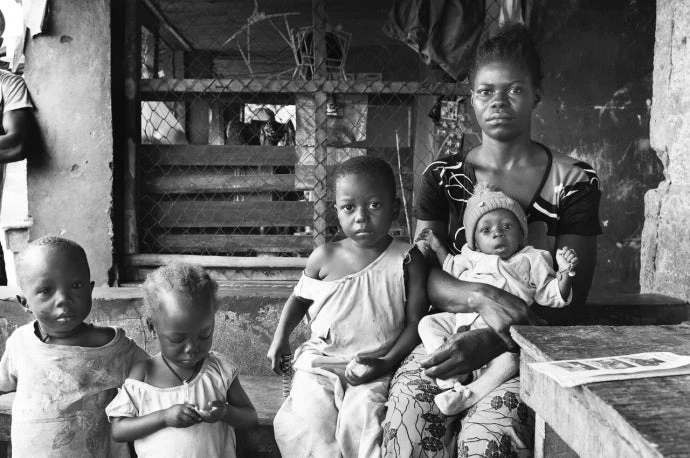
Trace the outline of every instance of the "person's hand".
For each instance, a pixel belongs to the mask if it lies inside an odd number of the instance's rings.
[[[272,369],[274,372],[280,375],[284,375],[284,373],[280,366],[281,360],[282,355],[290,355],[291,351],[288,339],[276,339],[275,336],[268,350],[267,356],[270,361]]]
[[[225,402],[218,400],[214,401],[209,401],[207,406],[205,410],[199,409],[197,411],[201,418],[203,422],[214,423],[223,419],[226,413],[227,409],[227,405]]]
[[[446,379],[470,372],[484,365],[505,351],[505,345],[496,333],[487,327],[454,334],[435,352],[427,358],[420,361],[421,367],[426,369],[425,373],[428,377]]]
[[[444,248],[440,241],[433,232],[430,228],[423,229],[415,240],[415,243],[420,251],[423,253],[427,252],[429,248],[435,253]]]
[[[513,352],[518,350],[518,346],[512,339],[509,332],[510,326],[519,324],[543,325],[547,323],[527,306],[525,302],[516,296],[497,288],[486,285],[480,290],[470,294],[468,301],[473,310],[477,312],[489,327],[498,334],[509,351]]]
[[[579,261],[576,251],[565,246],[556,251],[556,261],[558,268],[558,272],[563,272],[567,271],[569,276],[575,276],[576,268]]]
[[[166,426],[180,428],[185,428],[201,422],[202,419],[195,406],[189,403],[179,404],[170,407],[164,411],[164,421]]]
[[[357,357],[350,361],[346,367],[345,374],[345,378],[350,385],[356,386],[373,380],[390,371],[390,368],[388,362],[382,358],[365,356],[366,355],[358,355]]]

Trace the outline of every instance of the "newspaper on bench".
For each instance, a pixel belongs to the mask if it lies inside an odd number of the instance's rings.
[[[690,374],[690,356],[679,355],[669,352],[648,352],[635,354],[617,356],[533,363],[529,363],[530,367],[549,376],[562,386],[571,387],[587,383],[606,381],[653,377]]]

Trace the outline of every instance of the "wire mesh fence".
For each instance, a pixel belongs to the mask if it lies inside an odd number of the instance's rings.
[[[398,178],[398,194],[407,205],[392,230],[397,237],[410,238],[415,185],[425,167],[439,155],[453,153],[479,140],[467,106],[468,86],[430,70],[419,57],[420,50],[383,32],[384,26],[391,18],[390,2],[354,0],[220,1],[144,0],[139,14],[141,41],[140,117],[141,143],[137,150],[133,195],[136,208],[135,251],[139,253],[245,257],[305,257],[316,245],[339,236],[330,178],[334,165],[356,155],[380,156],[390,163]],[[482,37],[498,22],[501,1],[479,2]]]

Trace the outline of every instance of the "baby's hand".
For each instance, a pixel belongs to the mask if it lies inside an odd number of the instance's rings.
[[[415,242],[419,250],[423,253],[430,249],[435,252],[442,248],[443,248],[439,240],[430,228],[423,229],[415,240]]]
[[[563,272],[567,271],[569,276],[575,276],[575,271],[579,260],[575,251],[565,246],[557,250],[556,255],[556,260],[559,272]]]
[[[180,404],[174,405],[164,411],[164,421],[166,426],[181,428],[185,428],[201,422],[203,420],[193,404],[185,403],[187,404]]]
[[[214,423],[223,419],[225,416],[227,409],[227,405],[225,402],[218,400],[214,401],[209,401],[207,406],[207,410],[197,409],[197,411],[203,421],[209,423]]]
[[[346,367],[345,373],[345,377],[349,384],[354,386],[368,382],[384,374],[389,371],[388,363],[382,358],[369,357],[361,355],[350,361]]]

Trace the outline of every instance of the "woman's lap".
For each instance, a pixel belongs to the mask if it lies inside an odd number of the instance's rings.
[[[442,414],[433,401],[433,396],[441,391],[432,380],[421,371],[418,361],[427,356],[421,344],[405,359],[396,373],[391,384],[386,416],[384,422],[383,457],[425,457],[442,458],[455,456],[457,450],[459,457],[497,457],[530,456],[532,452],[533,426],[533,415],[529,408],[520,401],[518,379],[512,379],[502,385],[460,417],[449,417]],[[455,434],[462,427],[456,441]]]

